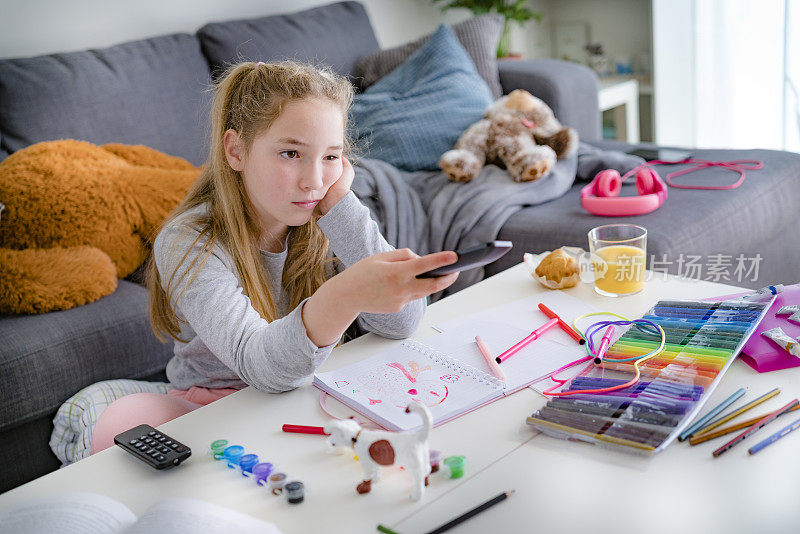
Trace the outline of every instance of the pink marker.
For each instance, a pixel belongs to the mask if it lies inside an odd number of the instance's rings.
[[[519,351],[531,342],[539,338],[545,332],[558,324],[558,319],[554,317],[516,344],[504,352],[495,359],[497,363],[501,363]]]
[[[613,336],[615,329],[614,325],[609,325],[605,333],[602,338],[595,357],[594,362],[597,366],[601,363],[604,356],[610,344],[611,339]]]

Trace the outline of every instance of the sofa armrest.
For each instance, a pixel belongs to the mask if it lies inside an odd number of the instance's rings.
[[[542,100],[550,106],[561,123],[576,129],[581,139],[588,141],[601,139],[600,114],[598,104],[598,80],[595,72],[585,66],[570,62],[550,59],[539,59],[535,60],[498,60],[500,81],[505,95],[515,89],[524,89]]]

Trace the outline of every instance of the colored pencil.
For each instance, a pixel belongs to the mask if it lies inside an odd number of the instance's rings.
[[[492,373],[495,377],[505,382],[507,380],[504,372],[502,369],[492,356],[488,348],[479,336],[475,336],[475,341],[481,354],[484,358]]]
[[[793,431],[800,427],[800,419],[797,420],[777,432],[749,449],[749,454],[754,454],[782,438]]]
[[[323,435],[327,435],[324,431],[324,427],[312,426],[297,425],[287,424],[282,425],[282,432],[293,433],[316,434]]]
[[[380,524],[377,526],[377,530],[385,534],[398,534],[397,532],[383,525]]]
[[[690,445],[696,445],[715,438],[723,436],[750,426],[762,419],[770,414],[766,413],[733,425],[727,426],[709,433],[705,433],[693,436],[689,441]],[[785,412],[789,413],[800,409],[800,404]]]
[[[774,420],[783,413],[787,412],[793,407],[800,403],[797,398],[789,403],[768,415],[753,425],[733,439],[713,452],[712,454],[715,458],[719,456],[730,449]]]
[[[699,436],[718,427],[750,409],[779,394],[781,390],[780,388],[776,388],[734,411],[729,414],[723,416],[719,419],[710,422],[705,426],[698,429],[695,434]]]
[[[679,441],[683,441],[693,434],[703,425],[715,417],[728,406],[745,394],[745,388],[741,388],[717,406],[679,435]]]
[[[558,324],[558,319],[550,319],[550,320],[537,329],[517,343],[508,349],[495,359],[497,363],[501,363],[515,354],[530,343],[538,338],[549,329]]]
[[[440,534],[452,528],[476,515],[481,512],[501,502],[514,493],[515,490],[510,490],[500,494],[486,502],[470,510],[437,528],[427,533],[430,534]]]
[[[567,323],[563,320],[554,312],[542,303],[538,303],[538,307],[548,318],[553,319],[558,319],[558,323],[559,327],[563,330],[580,344],[582,345],[586,343],[585,339],[575,330]]]

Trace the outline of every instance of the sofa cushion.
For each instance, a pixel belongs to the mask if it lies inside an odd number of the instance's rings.
[[[112,378],[126,378],[143,379],[162,371],[173,354],[173,343],[160,343],[153,334],[148,319],[146,288],[120,279],[116,292],[93,303],[68,310],[39,315],[0,317],[0,374],[5,394],[0,405],[0,432],[53,412],[68,398],[88,384]]]
[[[197,37],[185,34],[175,34],[121,44],[109,48],[28,58],[0,60],[0,141],[2,149],[10,153],[40,141],[73,138],[99,144],[113,143],[142,144],[200,165],[204,160],[204,144],[207,89],[210,82],[207,63],[202,55]]]
[[[551,59],[515,60],[502,59],[498,62],[499,78],[505,95],[516,89],[524,89],[545,102],[553,111],[555,115],[563,125],[575,128],[581,140],[594,143],[601,139],[601,116],[597,97],[599,88],[597,74],[588,67],[574,62]]]
[[[764,169],[747,172],[745,182],[736,190],[691,190],[668,188],[669,195],[664,205],[651,214],[633,217],[600,217],[592,215],[581,209],[579,195],[585,182],[575,184],[566,195],[551,202],[518,211],[508,219],[497,238],[515,242],[512,251],[487,269],[487,276],[520,262],[523,252],[537,253],[566,245],[588,248],[587,233],[592,227],[619,222],[629,222],[648,228],[648,269],[751,288],[762,287],[771,283],[796,283],[800,274],[800,234],[796,231],[800,218],[797,209],[800,201],[800,154],[767,150],[690,150],[694,157],[715,161],[727,161],[737,159],[756,159],[764,162]],[[737,181],[739,174],[715,168],[674,178],[676,183],[689,184],[720,185]],[[632,182],[623,186],[620,196],[636,196],[635,187]],[[686,166],[657,166],[660,177]]]
[[[505,18],[499,14],[486,14],[471,18],[452,26],[456,36],[473,61],[479,74],[488,85],[495,100],[502,95],[496,53]],[[391,49],[383,50],[359,60],[355,68],[355,75],[363,89],[365,89],[396,68],[429,39],[431,33],[417,40]]]
[[[431,38],[401,65],[356,97],[351,110],[351,117],[358,143],[368,149],[370,158],[380,159],[407,171],[435,170],[440,156],[452,147],[463,132],[472,124],[481,119],[485,110],[493,101],[488,87],[478,74],[472,61],[456,37],[452,29],[442,24]]]
[[[267,62],[291,59],[330,66],[339,74],[351,77],[357,58],[378,50],[379,46],[364,8],[359,2],[345,1],[290,14],[206,24],[197,33],[215,76],[220,74],[228,65],[244,61],[262,61]]]

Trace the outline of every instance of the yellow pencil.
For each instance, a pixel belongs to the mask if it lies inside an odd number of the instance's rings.
[[[723,436],[750,426],[767,416],[770,414],[766,413],[751,419],[735,424],[710,432],[694,436],[688,440],[691,445],[696,445],[715,438]],[[800,404],[787,412],[788,413],[800,409]]]
[[[741,414],[754,407],[779,394],[781,390],[780,388],[776,388],[745,405],[731,413],[712,423],[696,432],[695,436],[699,437],[736,417]]]

